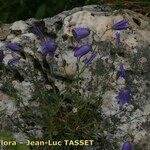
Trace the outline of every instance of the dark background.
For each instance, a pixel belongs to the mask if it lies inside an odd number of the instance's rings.
[[[146,15],[149,15],[150,5],[150,0],[0,0],[0,22],[7,23],[13,22],[17,20],[27,20],[25,19],[34,17],[39,19],[53,16],[65,10],[71,9],[75,7],[79,7],[84,5],[95,4],[103,4],[108,3],[117,8],[126,8],[133,9],[136,11],[138,11]]]

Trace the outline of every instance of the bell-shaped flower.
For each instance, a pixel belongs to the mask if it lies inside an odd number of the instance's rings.
[[[78,42],[82,39],[86,37],[90,34],[90,29],[89,28],[77,27],[79,28],[74,28],[72,31],[72,33],[74,37]]]
[[[126,73],[125,66],[122,64],[121,64],[119,69],[117,73],[117,80],[120,76],[121,77],[125,79],[126,79]]]
[[[74,56],[80,58],[89,52],[92,48],[92,46],[88,44],[86,44],[79,47],[76,47],[74,51],[75,51],[74,54]]]
[[[56,46],[53,39],[49,38],[47,40],[43,40],[45,41],[41,43],[42,51],[44,55],[50,54],[48,55],[54,55],[55,49],[56,51]]]
[[[10,42],[6,44],[6,48],[11,50],[14,51],[20,51],[22,48],[22,46],[17,43],[12,43]]]
[[[112,27],[114,30],[124,30],[128,28],[129,27],[128,22],[128,21],[123,19],[123,20],[120,21],[114,24]]]
[[[130,104],[132,99],[132,95],[131,95],[130,91],[127,91],[129,90],[122,88],[124,89],[121,89],[116,97],[117,100],[119,105],[122,106],[125,104]]]

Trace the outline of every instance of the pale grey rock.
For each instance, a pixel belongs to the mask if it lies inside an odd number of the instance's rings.
[[[17,108],[15,104],[13,99],[7,95],[0,91],[0,110],[3,114],[5,112],[4,116],[5,115],[11,116],[11,115],[15,114],[15,113],[17,110]]]
[[[14,22],[10,28],[12,29],[10,30],[21,30],[22,33],[25,33],[27,31],[28,27],[28,26],[25,21],[18,21]]]
[[[17,91],[18,97],[22,99],[23,101],[23,106],[25,106],[29,105],[29,100],[31,100],[33,91],[34,91],[33,84],[29,82],[24,82],[26,81],[21,82],[21,83],[17,81],[13,81],[12,84]]]
[[[103,103],[101,107],[102,107],[102,113],[106,115],[104,116],[110,116],[114,115],[119,112],[119,106],[115,98],[117,96],[115,92],[114,94],[114,91],[107,91],[103,96]]]
[[[21,76],[15,76],[14,82],[12,82],[15,89],[16,89],[26,106],[34,106],[35,109],[39,104],[30,101],[35,93],[32,83],[34,77],[32,75],[34,70],[37,74],[38,84],[50,90],[53,89],[51,85],[47,83],[47,80],[54,81],[55,86],[61,95],[65,94],[66,86],[64,81],[68,76],[70,80],[77,77],[77,59],[75,58],[73,49],[77,42],[72,43],[72,29],[75,27],[87,27],[91,30],[91,34],[80,42],[79,45],[87,43],[92,44],[93,48],[99,52],[92,65],[85,68],[84,72],[79,75],[82,81],[79,85],[79,91],[75,86],[71,87],[73,91],[81,93],[86,100],[93,95],[97,96],[101,94],[102,100],[102,105],[100,106],[101,114],[99,114],[105,118],[110,118],[110,122],[113,123],[111,119],[113,115],[124,124],[117,125],[115,134],[111,134],[105,131],[105,135],[112,140],[117,140],[120,145],[122,145],[122,141],[131,140],[129,135],[133,136],[133,140],[135,144],[139,144],[144,139],[148,139],[150,132],[146,125],[150,122],[149,114],[150,116],[150,68],[149,70],[150,62],[150,43],[149,39],[150,35],[150,19],[147,17],[130,10],[113,10],[107,6],[87,6],[80,8],[76,8],[72,10],[63,12],[51,18],[47,18],[39,21],[33,18],[26,21],[18,21],[9,26],[13,32],[7,36],[6,40],[0,42],[0,47],[4,49],[4,64],[7,66],[8,61],[12,58],[20,56],[20,60],[12,66],[12,69],[16,69]],[[49,55],[45,58],[42,54],[41,43],[40,37],[34,34],[32,27],[36,21],[42,29],[43,34],[47,37],[52,36],[57,44],[57,48],[53,60]],[[127,30],[119,31],[121,38],[121,51],[112,51],[116,48],[115,31],[111,29],[113,24],[123,19],[123,18],[129,20],[129,27]],[[116,97],[120,89],[127,87],[133,95],[132,105],[126,105],[121,109],[115,97]],[[17,109],[14,103],[7,98],[4,98],[7,103],[0,103],[0,111],[9,115],[12,115]],[[10,41],[20,43],[23,47],[22,53],[16,53],[6,49],[4,43]],[[120,64],[124,64],[128,78],[126,80],[123,78],[116,78],[116,75],[119,68]],[[85,65],[85,61],[89,58],[90,53],[81,58],[79,64],[80,72]],[[39,137],[42,137],[42,130],[39,126],[37,130],[28,129]],[[55,78],[49,75],[47,75],[50,68],[50,64],[53,64],[54,70],[56,76]],[[15,35],[15,30],[21,30],[20,34]],[[75,113],[79,110],[73,107],[72,111]],[[118,53],[114,59],[114,52]],[[112,70],[112,64],[116,67]],[[15,135],[16,139],[21,136]],[[2,91],[5,88],[0,86]],[[90,102],[95,102],[92,98]],[[3,92],[0,97],[4,96]],[[95,46],[95,41],[98,46]],[[110,29],[107,32],[106,29]]]
[[[28,138],[24,133],[20,132],[19,133],[15,133],[13,134],[13,138],[17,140],[18,142],[22,143],[26,143],[26,142]]]

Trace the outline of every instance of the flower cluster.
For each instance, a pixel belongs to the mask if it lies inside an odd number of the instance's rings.
[[[43,55],[45,56],[48,55],[53,56],[56,50],[56,46],[55,42],[51,37],[45,38],[43,34],[37,26],[34,27],[35,34],[36,34],[42,38],[42,39],[40,42],[41,47]],[[96,57],[98,53],[92,50],[92,45],[88,44],[84,44],[80,46],[76,46],[74,49],[74,57],[76,57],[80,60],[83,56],[91,52],[91,54],[90,56],[85,62],[86,65],[91,65]],[[120,89],[117,96],[116,95],[116,99],[119,105],[122,106],[125,104],[131,104],[132,96],[131,92],[125,88],[121,88],[123,89]],[[77,27],[79,28],[74,28],[72,31],[72,33],[76,41],[79,42],[83,39],[90,35],[90,31],[91,32],[89,28]],[[9,42],[5,45],[7,49],[12,51],[17,52],[21,51],[23,47],[20,44],[16,43]],[[122,20],[113,25],[112,28],[114,30],[123,30],[128,28],[128,23],[126,20]],[[118,80],[119,77],[126,79],[126,73],[125,66],[124,64],[120,64],[120,66],[118,70],[116,75]],[[20,59],[20,57],[16,57],[18,58],[13,58],[8,61],[8,66],[10,66],[19,61]],[[122,150],[130,150],[132,149],[132,145],[129,143],[124,143],[122,147]],[[121,42],[120,33],[118,32],[115,33],[116,37],[116,43],[118,44]],[[0,49],[0,62],[2,62],[4,57],[3,51],[4,50]],[[115,69],[115,68],[113,65],[112,67]]]
[[[129,90],[128,90],[124,88],[120,89],[120,90],[117,96],[116,97],[117,100],[119,105],[122,106],[125,104],[131,104],[132,96],[132,95]],[[122,20],[113,25],[112,29],[117,30],[124,30],[128,28],[129,27],[128,25],[128,21],[124,20]],[[122,64],[121,64],[119,69],[117,73],[117,78],[121,77],[125,79],[126,79],[126,75],[125,66]],[[126,142],[127,143],[124,143],[121,150],[132,150],[132,145],[130,143]],[[118,32],[115,33],[116,39],[116,43],[119,44],[121,43],[121,40],[120,33]]]
[[[46,38],[45,39],[44,35],[40,29],[37,25],[34,25],[33,27],[33,31],[36,35],[42,39],[41,44],[40,44],[42,49],[42,53],[46,56],[46,55],[50,55],[53,56],[55,51],[56,51],[56,46],[55,41],[51,38],[50,37]]]
[[[132,96],[130,92],[131,91],[129,91],[126,89],[121,89],[119,92],[117,97],[115,98],[117,99],[120,106],[123,106],[125,104],[131,104]],[[118,80],[119,77],[121,77],[125,79],[126,79],[126,73],[124,64],[121,64],[119,70],[118,70],[116,75]]]
[[[130,104],[132,99],[132,96],[130,92],[126,89],[121,89],[119,92],[117,97],[116,98],[120,106],[123,106],[125,104]],[[82,39],[86,37],[90,34],[90,30],[88,28],[84,28],[78,27],[80,28],[74,28],[72,32],[74,37],[78,42]],[[86,45],[83,45],[79,47],[75,47],[74,52],[74,56],[79,58],[79,60],[82,56],[86,55],[90,50],[91,52],[92,46],[88,44],[84,44]],[[128,22],[124,20],[120,21],[118,23],[114,24],[112,28],[115,30],[120,30],[127,29],[128,27]],[[121,77],[125,79],[126,79],[126,73],[124,64],[121,64],[119,70],[117,72],[117,78]],[[91,57],[90,55],[89,59],[84,63],[88,65],[92,64],[92,62],[96,56],[96,52],[92,52]],[[116,32],[116,41],[119,45],[120,41],[120,33],[118,32]]]
[[[77,27],[79,28],[74,28],[72,31],[72,33],[77,42],[80,42],[82,39],[87,37],[90,33],[90,29],[81,27]],[[92,50],[92,46],[88,44],[84,44],[86,45],[83,45],[79,47],[78,46],[74,48],[74,56],[80,59],[81,57],[85,55]],[[90,59],[86,60],[85,64],[88,65],[92,64],[92,62],[96,56],[96,52],[93,52],[89,58]]]
[[[45,39],[43,34],[38,27],[39,26],[34,26],[34,30],[35,34],[41,37],[42,37],[42,39],[41,46],[43,55],[54,55],[55,49],[56,51],[56,46],[54,40],[50,38]],[[19,43],[13,42],[15,43],[9,42],[7,42],[5,46],[8,50],[10,50],[14,52],[20,52],[23,48]],[[20,60],[20,57],[16,57],[18,58],[13,58],[8,61],[8,64],[9,66]],[[0,62],[2,62],[4,57],[3,51],[4,50],[0,49]]]
[[[20,44],[16,43],[15,43],[10,42],[6,43],[5,47],[9,50],[11,51],[18,52],[22,50],[22,46]],[[21,58],[17,59],[19,58],[13,58],[8,61],[8,65],[12,64],[16,62]],[[3,62],[4,57],[4,53],[2,49],[0,49],[0,62]],[[17,61],[15,61],[16,59]]]
[[[132,95],[131,95],[130,91],[129,91],[126,89],[121,89],[119,92],[117,97],[116,98],[120,106],[123,106],[125,104],[130,104],[132,99]],[[129,27],[128,22],[127,20],[122,20],[118,22],[113,25],[112,28],[114,30],[124,30],[128,28]],[[120,77],[124,78],[125,80],[126,78],[126,72],[124,64],[121,64],[119,68],[119,70],[118,70],[116,75],[117,79]],[[120,41],[121,36],[120,38],[120,33],[118,32],[115,33],[116,37],[116,43],[119,44],[120,44],[121,40]]]
[[[113,30],[124,30],[128,28],[129,27],[128,22],[128,21],[123,19],[123,20],[120,21],[114,24],[112,27]],[[120,37],[120,33],[118,32],[115,33],[116,39],[116,43],[119,44],[120,44],[121,40]]]

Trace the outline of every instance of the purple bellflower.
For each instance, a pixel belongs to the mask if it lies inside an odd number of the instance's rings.
[[[49,38],[48,39],[41,43],[42,51],[44,55],[50,54],[48,55],[54,55],[55,49],[56,51],[56,46],[53,39]]]
[[[17,43],[12,43],[10,42],[6,44],[6,48],[7,48],[13,51],[20,51],[22,48],[22,46]]]
[[[79,47],[76,47],[75,49],[74,56],[77,57],[81,58],[83,56],[89,52],[92,48],[92,46],[88,44],[86,44]]]
[[[1,49],[0,49],[0,64],[3,60],[4,56],[3,50]]]
[[[90,34],[90,30],[88,28],[78,27],[79,28],[74,28],[72,31],[73,35],[78,42],[82,39],[86,37]]]
[[[131,143],[125,142],[127,143],[124,143],[121,150],[132,150],[132,146]]]
[[[127,20],[122,20],[118,22],[111,27],[115,30],[123,30],[128,28],[129,27],[128,22]]]
[[[95,58],[96,57],[96,53],[94,52],[93,52],[90,57],[85,63],[87,65],[93,64],[92,63],[92,62]]]
[[[118,99],[118,103],[121,107],[122,106],[127,103],[128,104],[130,104],[132,99],[132,95],[131,95],[130,91],[129,91],[125,89],[121,89],[116,97],[117,101]]]
[[[126,76],[125,68],[123,64],[121,64],[119,69],[117,73],[117,80],[119,77],[123,77],[125,80]]]
[[[120,39],[120,33],[118,32],[115,33],[116,39],[116,43],[119,44],[120,44],[121,40]]]
[[[12,66],[12,65],[17,62],[22,58],[18,57],[17,58],[13,58],[9,60],[7,64],[9,65],[7,66]]]

